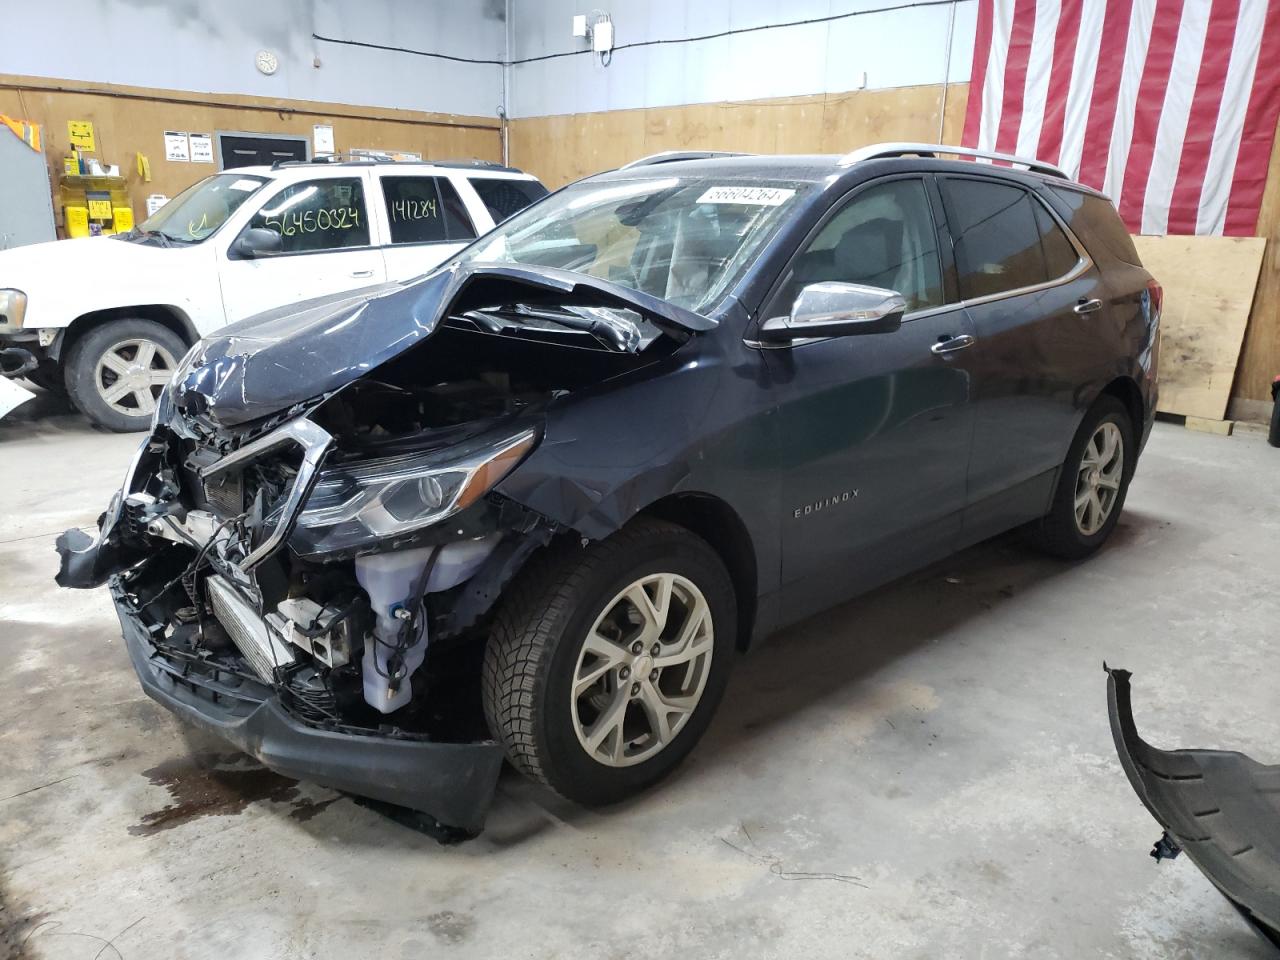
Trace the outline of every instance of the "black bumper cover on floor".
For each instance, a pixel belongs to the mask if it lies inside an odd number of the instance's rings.
[[[455,744],[331,731],[307,724],[289,715],[272,695],[257,700],[241,686],[233,695],[215,697],[206,686],[180,680],[181,667],[162,658],[117,582],[113,582],[110,588],[130,656],[145,692],[169,711],[221,737],[282,775],[420,811],[442,824],[475,834],[482,829],[502,765],[503,749],[493,742]]]
[[[1158,860],[1184,851],[1264,940],[1280,952],[1280,765],[1267,767],[1238,752],[1200,749],[1158,750],[1138,736],[1131,709],[1129,671],[1108,669],[1108,700],[1111,728],[1122,765],[1135,791],[1165,832],[1151,854]]]

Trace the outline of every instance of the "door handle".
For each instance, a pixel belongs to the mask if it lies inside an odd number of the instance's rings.
[[[1102,304],[1101,300],[1095,298],[1091,299],[1085,299],[1081,298],[1073,308],[1075,313],[1083,315],[1098,311],[1102,308]]]
[[[967,334],[963,334],[958,336],[944,337],[930,347],[931,352],[936,355],[945,355],[968,347],[976,343],[977,337]]]
[[[353,278],[367,278],[373,276],[373,270],[369,269],[365,270],[354,271],[349,274]]]

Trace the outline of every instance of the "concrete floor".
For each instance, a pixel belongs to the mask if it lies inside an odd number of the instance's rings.
[[[1279,454],[1254,435],[1226,439],[1158,424],[1111,546],[1082,566],[1055,563],[995,541],[789,631],[741,663],[710,735],[673,780],[637,801],[599,813],[572,808],[508,774],[482,838],[448,849],[326,790],[272,776],[215,740],[185,728],[139,693],[105,592],[58,591],[52,540],[64,527],[91,523],[105,503],[137,438],[97,433],[72,416],[43,416],[39,400],[0,424],[0,650],[7,668],[0,675],[0,951],[41,958],[564,957],[1263,958],[1262,947],[1186,857],[1158,865],[1146,855],[1159,830],[1131,791],[1115,756],[1105,713],[1103,659],[1134,670],[1138,726],[1157,745],[1220,746],[1279,761],[1280,707],[1274,686]]]

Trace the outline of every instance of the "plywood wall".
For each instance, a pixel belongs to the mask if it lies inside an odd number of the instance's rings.
[[[869,143],[899,140],[938,142],[943,98],[946,102],[942,141],[957,143],[962,129],[968,84],[953,84],[944,91],[942,84],[757,101],[689,105],[519,119],[510,122],[510,163],[536,174],[551,188],[649,154],[675,149],[717,149],[761,153],[841,153]]]
[[[167,130],[208,133],[237,131],[311,136],[313,124],[333,124],[337,150],[360,148],[412,151],[429,158],[501,160],[501,140],[497,121],[484,118],[230,95],[205,95],[103,84],[90,85],[0,74],[0,113],[41,124],[56,197],[63,156],[69,152],[67,120],[88,120],[94,122],[98,159],[105,164],[118,164],[127,176],[136,219],[145,217],[145,197],[153,192],[173,196],[192,183],[216,171],[217,165],[165,161],[162,134]],[[146,183],[136,172],[135,155],[141,151],[149,159],[153,181]]]
[[[1159,411],[1210,419],[1222,419],[1225,415],[1266,242],[1263,238],[1201,236],[1139,236],[1134,238],[1143,263],[1164,287],[1161,338]]]
[[[1231,396],[1267,403],[1271,401],[1270,386],[1274,378],[1280,375],[1280,129],[1273,150],[1257,228],[1257,236],[1266,238],[1267,242]]]

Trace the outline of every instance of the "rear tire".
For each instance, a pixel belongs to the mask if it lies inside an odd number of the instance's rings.
[[[1047,553],[1066,559],[1081,559],[1097,551],[1111,534],[1120,516],[1134,468],[1137,451],[1132,421],[1123,403],[1111,395],[1103,395],[1089,410],[1075,436],[1061,470],[1049,513],[1028,528],[1027,532],[1033,545]]]
[[[1268,443],[1274,447],[1280,447],[1280,395],[1274,401],[1268,436]]]
[[[688,530],[666,522],[642,518],[604,540],[580,547],[576,541],[555,546],[520,574],[499,603],[486,651],[482,680],[486,720],[516,768],[570,800],[589,805],[613,803],[641,791],[669,774],[693,748],[706,728],[724,691],[735,652],[736,604],[731,579],[715,550]]]
[[[65,383],[70,400],[93,422],[114,432],[132,432],[149,428],[157,397],[186,351],[186,345],[175,333],[153,321],[129,318],[110,321],[92,329],[74,343],[66,359]]]

